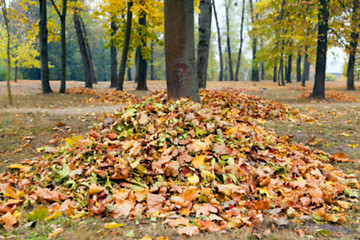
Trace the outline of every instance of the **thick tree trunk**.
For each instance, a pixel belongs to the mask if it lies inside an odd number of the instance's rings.
[[[258,67],[256,63],[257,45],[257,38],[253,35],[252,37],[251,35],[252,41],[252,53],[253,57],[252,62],[252,81],[259,81],[259,72]],[[254,27],[255,18],[255,15],[253,7],[253,1],[251,0],[249,0],[250,6],[251,17],[251,21]]]
[[[194,37],[194,0],[165,0],[165,52],[166,64],[167,86],[168,99],[176,99],[182,97],[189,97],[194,101],[198,102],[200,101],[198,84],[196,76]]]
[[[151,58],[150,62],[151,60],[150,65],[150,80],[155,80],[154,63],[154,41],[152,41],[151,44]]]
[[[239,81],[239,74],[241,63],[242,50],[243,44],[243,28],[244,24],[245,6],[245,0],[243,0],[242,7],[242,13],[240,29],[240,43],[238,55],[236,70],[235,75],[235,81]]]
[[[286,81],[287,83],[291,83],[292,81],[291,77],[292,69],[292,55],[291,53],[288,57],[287,65],[287,69],[286,74],[287,74]]]
[[[80,51],[84,70],[84,74],[85,86],[87,88],[91,88],[93,87],[93,83],[91,75],[91,72],[90,67],[91,69],[89,58],[83,33],[81,25],[81,21],[80,16],[78,10],[75,10],[74,13],[73,17],[75,30],[77,37]]]
[[[317,54],[315,72],[315,78],[313,90],[311,97],[325,99],[325,88],[326,66],[327,45],[328,27],[328,21],[329,15],[328,4],[328,0],[320,0],[320,7],[318,17],[318,37]]]
[[[273,82],[277,82],[277,65],[274,66],[273,77]]]
[[[226,19],[227,37],[227,45],[228,57],[229,75],[230,81],[233,81],[234,79],[234,73],[233,69],[232,54],[230,38],[230,25],[229,14],[230,2],[228,1],[226,2],[225,0]]]
[[[302,57],[300,53],[299,52],[297,56],[296,69],[296,80],[297,82],[301,82],[301,63]]]
[[[215,0],[212,0],[212,5],[213,7],[215,20],[216,24],[217,34],[218,46],[219,56],[220,66],[219,81],[223,81],[224,67],[223,59],[222,48],[221,39],[221,35],[218,18],[217,15],[215,3]]]
[[[118,80],[116,89],[122,91],[123,89],[123,85],[125,73],[126,64],[127,60],[127,56],[129,48],[130,39],[132,23],[132,16],[131,8],[133,4],[132,0],[128,3],[127,18],[126,22],[127,21],[125,34],[123,46],[119,72]]]
[[[355,63],[356,59],[356,55],[359,37],[358,26],[359,28],[359,1],[357,0],[353,0],[353,6],[352,13],[351,26],[350,41],[349,58],[347,72],[347,90],[355,90],[354,77]]]
[[[48,46],[47,42],[48,40],[47,21],[46,0],[40,0],[40,22],[39,26],[40,46],[40,50],[41,72],[42,93],[51,93],[52,91],[51,86],[50,88],[49,78],[48,57]]]
[[[115,45],[114,44],[113,39],[111,40],[110,49],[110,79],[111,83],[110,84],[110,88],[114,88],[116,87],[117,79],[117,49]],[[118,27],[116,26],[116,22],[113,20],[111,23],[111,27],[112,31],[111,35],[112,37],[117,33]]]
[[[94,65],[93,62],[90,48],[88,39],[87,34],[86,28],[84,23],[82,17],[80,17],[81,28],[83,33],[85,44],[86,50],[90,68],[90,75],[92,83],[96,84],[97,82]]]
[[[197,75],[199,86],[199,88],[203,88],[206,89],[207,78],[208,64],[210,44],[211,30],[212,8],[211,4],[211,0],[200,0],[200,4],[199,9],[200,7],[199,24],[199,38],[197,52]]]
[[[136,79],[137,85],[136,90],[141,90],[146,91],[148,90],[147,85],[146,78],[147,80],[147,65],[148,67],[147,61],[145,58],[139,47],[139,58],[136,67]],[[142,26],[146,26],[146,14],[143,15],[143,16],[139,18],[139,24]],[[147,41],[146,36],[141,36],[142,38],[142,46],[145,48],[147,45]]]

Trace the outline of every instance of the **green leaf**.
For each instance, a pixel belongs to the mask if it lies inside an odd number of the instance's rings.
[[[130,108],[132,109],[128,109],[123,115],[124,118],[126,118],[134,116],[137,111],[135,108]]]
[[[130,230],[127,234],[126,232],[126,236],[132,238],[136,237],[135,236],[135,234],[134,230]]]
[[[319,229],[318,228],[317,233],[323,236],[330,236],[331,234],[331,232],[329,230],[325,229]]]
[[[27,219],[29,222],[34,221],[41,221],[45,219],[48,215],[49,213],[48,208],[44,207],[42,207],[37,209],[36,209],[28,214],[27,215]]]

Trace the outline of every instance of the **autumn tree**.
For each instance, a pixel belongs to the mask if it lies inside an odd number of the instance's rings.
[[[195,60],[194,37],[194,1],[186,0],[165,0],[165,49],[166,65],[167,87],[168,99],[174,98],[175,99],[182,97],[190,97],[193,101],[200,102],[198,83],[196,76]]]
[[[50,86],[49,77],[48,53],[48,40],[47,19],[47,5],[46,0],[39,0],[40,4],[40,17],[39,26],[40,50],[41,72],[42,93],[48,93],[52,92],[52,90]]]
[[[7,35],[6,38],[7,36],[6,54],[7,56],[7,74],[6,76],[7,88],[9,103],[11,105],[13,104],[12,99],[11,87],[10,82],[10,71],[11,67],[10,50],[10,43],[11,41],[10,36],[11,38],[10,30],[9,21],[10,23],[9,16],[9,11],[6,0],[1,0],[1,7],[2,15],[4,22]]]

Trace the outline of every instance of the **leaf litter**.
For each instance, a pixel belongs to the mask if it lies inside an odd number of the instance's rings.
[[[6,230],[13,228],[19,221],[22,212],[31,207],[36,210],[27,214],[29,221],[40,219],[52,219],[64,215],[74,218],[83,218],[94,216],[135,219],[139,217],[160,218],[179,233],[191,236],[203,231],[213,232],[261,223],[266,216],[282,223],[312,220],[334,223],[346,222],[346,211],[351,208],[351,204],[358,201],[360,184],[354,176],[348,175],[331,165],[329,161],[340,161],[347,158],[341,154],[332,156],[319,150],[311,150],[308,146],[291,142],[292,136],[279,136],[256,123],[266,119],[286,119],[308,122],[315,121],[284,105],[256,97],[243,95],[235,91],[226,92],[205,90],[201,92],[202,103],[195,103],[185,99],[166,101],[166,92],[158,92],[133,104],[105,116],[102,122],[92,128],[86,137],[76,136],[65,139],[64,143],[40,158],[24,160],[7,172],[0,174],[0,187],[1,201],[0,206],[1,222]],[[104,227],[122,226],[112,222]]]

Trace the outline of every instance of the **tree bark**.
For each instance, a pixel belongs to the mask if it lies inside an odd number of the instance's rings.
[[[194,34],[194,0],[165,0],[165,52],[166,64],[167,86],[168,99],[176,99],[182,97],[190,97],[194,102],[200,102],[198,82],[196,76],[195,57]]]
[[[224,69],[223,59],[222,48],[221,39],[221,35],[218,18],[217,15],[215,3],[215,0],[212,0],[212,3],[214,14],[216,24],[217,32],[218,47],[219,55],[220,66],[219,81],[223,81]]]
[[[48,57],[48,43],[47,45],[48,38],[47,21],[46,0],[39,0],[40,2],[40,21],[39,26],[40,46],[40,50],[41,72],[42,93],[51,93],[52,91],[51,86],[50,88],[49,78]]]
[[[253,57],[252,62],[252,81],[259,81],[259,72],[258,67],[256,63],[257,45],[257,39],[254,35],[250,38],[252,38],[252,53]],[[253,7],[253,1],[251,0],[249,0],[250,6],[251,17],[251,21],[254,27],[255,18],[255,15]]]
[[[90,67],[91,69],[87,48],[86,50],[86,45],[82,29],[81,24],[80,16],[78,10],[75,10],[74,13],[73,18],[75,30],[77,37],[80,51],[84,70],[84,74],[85,86],[87,88],[92,88],[93,86],[93,81],[91,76],[91,72]]]
[[[89,63],[90,69],[90,75],[92,83],[94,83],[96,84],[97,82],[94,65],[93,62],[91,52],[87,35],[87,33],[85,25],[81,16],[80,17],[81,28],[83,33],[85,44],[85,46]]]
[[[317,54],[315,72],[315,78],[313,90],[311,97],[325,99],[325,88],[326,66],[327,45],[328,27],[328,21],[329,15],[328,4],[328,0],[320,0],[320,7],[318,17],[318,35]]]
[[[261,64],[261,80],[265,80],[265,68],[264,61],[262,61]]]
[[[152,41],[151,44],[151,55],[150,70],[150,80],[155,80],[154,69],[154,41]]]
[[[208,64],[210,44],[211,30],[212,8],[211,4],[211,0],[201,0],[199,8],[200,8],[199,23],[199,38],[197,52],[197,76],[199,85],[199,89],[200,88],[206,89],[207,78]]]
[[[110,88],[114,88],[116,87],[117,79],[117,49],[115,45],[114,44],[113,39],[111,40],[110,49],[110,80],[111,78]],[[116,23],[114,19],[112,22],[111,20],[111,27],[112,31],[111,35],[112,39],[117,32],[118,28],[116,25]]]
[[[277,65],[274,66],[273,77],[273,82],[277,82]]]
[[[116,89],[122,91],[123,89],[123,85],[125,73],[126,64],[127,60],[127,56],[129,48],[130,39],[132,23],[132,19],[133,15],[131,11],[131,6],[132,8],[133,3],[131,0],[128,4],[127,17],[126,29],[125,34],[123,46],[119,72],[118,80]]]
[[[51,0],[51,2],[57,13],[60,19],[60,23],[61,27],[60,31],[61,41],[61,80],[59,93],[65,93],[66,91],[66,58],[67,54],[66,43],[66,24],[67,4],[67,0],[62,0],[62,11],[61,13],[53,0]]]
[[[136,78],[137,86],[136,90],[140,90],[147,91],[148,89],[146,80],[147,78],[147,67],[148,65],[144,55],[140,48],[139,49],[139,58],[136,67]],[[146,26],[146,15],[147,14],[143,13],[144,14],[143,16],[139,18],[139,24],[142,26]],[[142,39],[142,47],[146,48],[147,44],[147,41],[146,36],[141,35]]]
[[[18,69],[17,62],[16,60],[15,65],[14,78],[14,82],[17,82],[18,76]]]
[[[287,66],[287,70],[286,75],[287,73],[286,81],[287,83],[291,83],[292,81],[291,77],[292,69],[292,55],[291,53],[288,57],[288,62],[287,60],[288,65]]]
[[[302,84],[300,84],[304,87],[305,87],[307,75],[308,70],[307,70],[309,66],[308,64],[308,60],[307,47],[305,47],[304,62],[304,66],[303,70],[302,81],[301,80]]]
[[[243,28],[244,24],[245,6],[245,0],[243,0],[241,21],[240,30],[240,43],[238,55],[236,70],[235,75],[235,81],[239,81],[239,74],[241,63],[242,50],[243,44]]]
[[[283,56],[280,61],[280,65],[279,70],[280,71],[279,75],[280,77],[279,86],[285,86],[285,83],[284,70]]]
[[[299,52],[297,56],[296,69],[296,80],[297,82],[301,82],[301,63],[302,57],[300,53]]]
[[[226,18],[226,22],[227,34],[226,33],[227,39],[227,45],[228,57],[229,75],[230,81],[233,81],[234,79],[234,75],[232,58],[232,54],[230,38],[230,23],[229,16],[230,0],[226,0],[228,1],[225,1]]]
[[[347,90],[355,90],[354,78],[354,74],[356,57],[357,48],[358,44],[359,34],[358,30],[359,26],[359,2],[358,0],[354,0],[353,3],[352,15],[351,24],[350,43],[349,56],[347,72]]]
[[[132,81],[132,68],[128,66],[127,67],[127,79],[125,80],[129,81]]]

